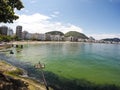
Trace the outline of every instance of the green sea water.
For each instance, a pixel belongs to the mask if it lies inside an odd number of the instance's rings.
[[[19,52],[18,53],[14,47],[13,49],[15,53],[13,56],[13,57],[17,58],[22,62],[28,63],[32,65],[33,65],[39,62],[46,64],[45,71],[49,71],[54,73],[61,77],[64,77],[70,79],[85,79],[92,82],[99,84],[113,84],[120,85],[120,45],[114,44],[102,44],[84,43],[40,43],[42,44],[30,45],[24,45],[24,48]]]

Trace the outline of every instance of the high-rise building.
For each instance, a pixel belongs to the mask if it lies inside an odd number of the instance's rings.
[[[6,26],[1,26],[0,29],[0,34],[3,35],[7,35],[8,29],[8,27]]]
[[[10,28],[9,27],[7,34],[9,36],[13,36],[13,30]]]
[[[25,39],[23,40],[27,39],[27,36],[28,32],[27,31],[23,31],[22,34],[22,39]]]
[[[22,39],[22,26],[17,26],[16,29],[16,36],[19,38],[17,39]]]

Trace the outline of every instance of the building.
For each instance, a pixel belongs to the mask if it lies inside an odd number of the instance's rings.
[[[90,36],[88,40],[86,41],[89,42],[95,42],[95,39],[94,38]]]
[[[49,34],[45,34],[45,40],[47,41],[51,41],[51,35]]]
[[[33,35],[32,33],[32,38],[30,38],[34,40],[45,41],[46,37],[46,35],[44,34],[34,33]]]
[[[58,35],[50,35],[51,41],[64,41],[64,36]]]
[[[74,36],[68,36],[70,37],[65,37],[65,40],[68,41],[75,42],[73,41],[78,41],[78,38]]]
[[[79,38],[78,41],[79,42],[86,42],[88,40],[86,39]]]
[[[27,39],[27,36],[28,32],[27,31],[23,31],[22,34],[22,39],[25,40]]]
[[[8,29],[8,27],[6,26],[1,26],[0,29],[0,34],[3,35],[7,35]]]
[[[19,38],[17,39],[22,39],[22,26],[17,26],[16,29],[16,36]]]
[[[47,40],[46,39],[46,35],[44,34],[38,34],[38,40],[43,41]]]
[[[13,34],[14,34],[12,29],[9,28],[7,34],[9,36],[13,36]]]
[[[32,39],[33,36],[32,33],[27,33],[26,36],[26,40],[28,40]]]
[[[38,40],[38,38],[39,34],[37,33],[33,33],[32,36],[33,41],[34,40]]]

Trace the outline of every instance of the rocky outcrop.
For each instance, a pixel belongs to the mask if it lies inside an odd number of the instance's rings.
[[[30,90],[28,88],[28,84],[23,81],[22,81],[18,79],[13,79],[12,77],[4,75],[4,74],[0,72],[0,90]]]
[[[25,70],[16,67],[2,60],[0,60],[0,90],[46,90],[45,86],[41,83],[31,78],[27,77],[23,77],[24,71]],[[48,90],[53,90],[51,89],[50,89]]]

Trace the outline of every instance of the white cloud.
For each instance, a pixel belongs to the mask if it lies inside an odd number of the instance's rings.
[[[74,25],[69,25],[69,23],[67,27],[60,28],[64,30],[64,32],[73,31],[77,31],[82,33],[83,31],[83,29],[79,27]]]
[[[59,16],[52,14],[51,17],[55,17],[54,18]]]
[[[37,13],[36,14],[30,15],[22,15],[18,16],[21,17],[15,22],[20,23],[24,24],[23,23],[29,24],[33,23],[31,24],[38,23],[42,23],[40,22],[45,21],[49,19],[50,19],[50,17]]]
[[[54,18],[59,16],[60,14],[60,12],[58,11],[54,11],[52,15],[51,16],[51,17],[55,17]]]
[[[20,11],[22,11],[26,13],[30,12],[30,11],[24,8]],[[16,10],[16,12],[17,12],[17,11]]]
[[[14,22],[16,23],[11,24],[7,24],[7,26],[12,28],[14,29],[14,33],[17,25],[21,25],[23,26],[23,30],[25,30],[31,33],[45,33],[49,31],[55,31],[53,30],[57,31],[60,31],[64,33],[68,32],[69,31],[75,31],[82,32],[83,34],[83,29],[81,27],[71,24],[67,23],[65,24],[60,22],[56,22],[52,21],[52,17],[51,17],[44,15],[43,15],[39,13],[35,13],[37,14],[28,15],[22,14],[24,15],[19,15],[19,19]],[[120,34],[94,34],[88,35],[87,33],[87,36],[91,36],[98,40],[106,38],[120,38]],[[5,25],[6,24],[1,23],[1,25]]]
[[[66,23],[68,24],[64,24],[60,22],[56,22],[52,21],[52,17],[51,17],[37,13],[36,14],[28,15],[23,14],[25,15],[19,15],[19,19],[16,21],[15,22],[13,25],[10,25],[16,27],[17,25],[21,25],[23,26],[23,30],[26,30],[31,33],[37,33],[35,32],[40,33],[44,33],[50,31],[54,31],[54,30],[63,32],[64,33],[68,32],[69,31],[77,31],[81,32],[83,31],[80,27],[70,24]],[[14,29],[15,31],[15,28]]]
[[[91,34],[93,35],[89,35],[91,36],[98,40],[108,38],[120,38],[120,34]]]
[[[19,19],[14,22],[16,23],[11,24],[7,24],[7,26],[13,28],[14,31],[14,33],[17,25],[21,25],[23,26],[23,30],[25,30],[31,33],[45,33],[49,31],[55,31],[53,30],[58,31],[60,31],[64,33],[68,32],[69,31],[75,31],[82,32],[83,34],[83,29],[81,27],[71,24],[67,23],[65,24],[60,22],[56,22],[52,21],[52,17],[51,17],[44,15],[43,15],[39,13],[35,13],[37,14],[28,15],[22,14],[24,15],[19,15]],[[88,35],[87,33],[87,36],[91,36],[98,40],[106,38],[120,38],[120,34],[94,34]],[[2,23],[1,23],[1,25],[6,25]]]

